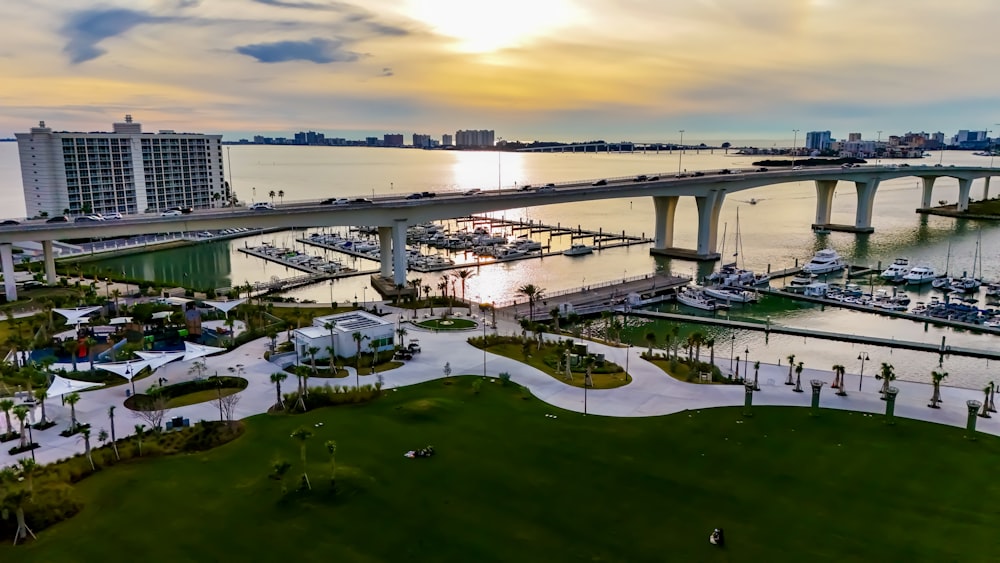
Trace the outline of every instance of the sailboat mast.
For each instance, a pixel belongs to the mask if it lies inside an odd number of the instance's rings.
[[[737,206],[736,215],[736,253],[739,258],[740,262],[739,266],[741,269],[745,269],[745,260],[743,257],[743,251],[740,227],[739,218],[739,209]]]

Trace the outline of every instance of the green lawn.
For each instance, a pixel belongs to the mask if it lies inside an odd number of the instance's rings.
[[[741,420],[738,409],[711,409],[655,418],[617,419],[563,412],[490,381],[477,396],[471,390],[472,376],[401,389],[374,403],[324,409],[299,416],[259,416],[249,419],[244,437],[209,452],[128,463],[101,472],[75,485],[86,506],[75,518],[39,533],[39,540],[21,548],[0,543],[0,561],[108,561],[116,554],[140,554],[143,561],[660,561],[995,561],[995,525],[1000,486],[992,466],[1000,451],[1000,440],[986,436],[969,442],[960,429],[902,420],[896,426],[884,426],[881,417],[829,410],[814,418],[803,408],[755,408],[755,417]],[[298,447],[288,435],[301,425],[316,433],[307,445],[314,492],[279,495],[278,484],[265,476],[277,455],[293,462],[292,476],[299,474]],[[325,440],[338,441],[338,494],[331,495]],[[403,452],[431,444],[438,454],[430,459],[406,459]],[[716,525],[726,528],[726,549],[711,547],[707,536]]]
[[[486,348],[491,353],[507,357],[529,365],[566,384],[583,389],[585,373],[581,371],[573,371],[571,380],[566,379],[564,371],[557,372],[554,367],[555,359],[552,366],[546,363],[545,359],[555,354],[555,346],[547,341],[539,351],[536,345],[531,345],[530,356],[526,359],[524,355],[522,345],[518,343],[503,342],[498,344],[492,344]],[[592,389],[609,389],[623,386],[631,381],[631,377],[627,376],[623,368],[612,362],[606,362],[606,370],[611,373],[601,373],[596,370],[592,371]],[[479,344],[481,340],[473,338],[469,342],[474,346],[481,348]]]
[[[480,326],[475,322],[470,320],[451,317],[446,319],[430,319],[416,323],[418,326],[434,330],[465,330]]]

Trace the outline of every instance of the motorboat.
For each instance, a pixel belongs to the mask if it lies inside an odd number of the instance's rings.
[[[687,306],[704,310],[712,311],[728,307],[727,305],[706,295],[702,290],[688,288],[684,291],[677,294],[676,298],[678,302]]]
[[[572,244],[569,249],[566,250],[562,253],[566,256],[577,256],[589,254],[592,254],[594,249],[590,246],[582,244]]]
[[[829,285],[822,282],[813,282],[803,288],[802,293],[804,296],[822,298],[827,296]]]
[[[845,268],[845,263],[834,249],[823,249],[816,253],[812,259],[802,268],[804,273],[813,274],[826,274],[841,270]]]
[[[952,292],[970,293],[978,290],[982,284],[981,280],[974,277],[964,276],[963,277],[952,281],[952,283],[948,286]]]
[[[816,281],[817,276],[803,272],[794,276],[786,287],[787,290],[798,293],[803,291],[808,286]]]
[[[757,295],[753,292],[741,289],[737,287],[716,286],[702,288],[703,293],[709,297],[725,302],[736,303],[751,303],[757,301]]]
[[[985,293],[986,297],[1000,297],[1000,283],[995,282],[993,283],[989,283],[986,288]]]
[[[905,277],[911,269],[908,258],[896,258],[886,269],[881,272],[880,277],[891,282],[900,282],[905,281]]]
[[[905,283],[911,285],[921,285],[927,283],[935,283],[934,287],[938,287],[936,280],[938,277],[933,268],[928,265],[919,265],[910,269],[904,277]]]

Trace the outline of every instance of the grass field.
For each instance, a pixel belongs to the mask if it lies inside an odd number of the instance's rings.
[[[545,362],[545,357],[553,354],[553,346],[548,344],[539,351],[534,345],[531,349],[531,354],[526,360],[520,343],[501,343],[491,345],[486,349],[491,353],[507,357],[529,365],[568,385],[580,388],[584,387],[585,373],[574,370],[572,379],[566,379],[563,371],[558,372],[551,366]],[[624,386],[631,380],[622,367],[610,362],[606,362],[607,370],[611,373],[600,373],[595,370],[591,375],[593,389],[609,389]],[[474,346],[478,345],[473,341]]]
[[[960,429],[904,420],[886,427],[880,417],[830,410],[815,418],[802,408],[755,408],[755,417],[741,420],[738,409],[714,409],[646,419],[615,419],[564,412],[522,395],[520,389],[487,383],[474,395],[471,376],[401,389],[372,404],[329,408],[298,416],[259,416],[249,419],[244,437],[210,452],[130,463],[98,473],[75,486],[86,508],[72,519],[40,533],[38,541],[17,549],[0,543],[0,561],[105,561],[140,553],[143,561],[589,561],[995,561],[996,508],[1000,490],[992,465],[1000,451],[1000,439],[965,440]],[[278,483],[265,477],[277,455],[293,462],[292,478],[300,473],[297,444],[288,435],[302,425],[316,433],[307,445],[313,492],[280,494]],[[337,440],[338,492],[331,495],[325,440]],[[726,529],[727,545],[723,550],[708,544],[708,534],[718,525]],[[428,459],[406,459],[402,453],[431,444],[438,454]]]

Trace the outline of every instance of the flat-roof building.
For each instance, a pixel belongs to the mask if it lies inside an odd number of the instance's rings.
[[[362,311],[352,311],[315,318],[312,326],[300,328],[293,331],[293,341],[300,360],[304,363],[311,357],[307,351],[313,347],[320,349],[316,354],[317,359],[329,358],[330,354],[328,349],[333,341],[335,355],[342,357],[353,357],[357,355],[358,343],[354,337],[355,332],[361,336],[361,353],[379,352],[393,349],[395,344],[394,339],[394,323],[376,315]]]

